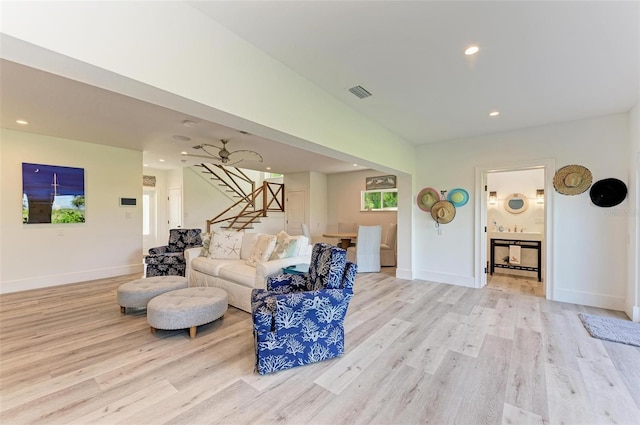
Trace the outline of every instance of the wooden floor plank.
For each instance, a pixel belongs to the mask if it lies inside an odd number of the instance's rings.
[[[493,275],[486,289],[474,289],[418,280],[395,279],[394,269],[384,268],[381,273],[358,274],[345,324],[345,354],[339,358],[263,376],[254,373],[255,355],[250,314],[231,307],[222,319],[200,327],[194,340],[184,330],[149,332],[145,309],[131,309],[123,316],[116,301],[117,286],[139,276],[133,275],[0,295],[0,423],[11,425],[31,424],[58,425],[94,423],[149,424],[427,424],[561,424],[574,425],[612,423],[636,425],[640,412],[640,348],[593,339],[585,330],[577,315],[580,311],[620,318],[622,313],[590,307],[549,301],[540,296],[541,285],[521,277]]]

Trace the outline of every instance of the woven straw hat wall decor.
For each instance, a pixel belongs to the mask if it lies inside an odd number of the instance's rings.
[[[554,176],[553,183],[555,190],[559,193],[566,195],[575,195],[583,193],[591,186],[592,180],[592,174],[588,169],[580,165],[568,165],[558,169]]]
[[[454,206],[451,202],[442,200],[444,201],[439,201],[434,204],[431,209],[431,217],[435,220],[437,224],[446,224],[451,222],[455,216],[456,210]]]

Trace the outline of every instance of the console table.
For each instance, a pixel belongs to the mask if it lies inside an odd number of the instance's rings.
[[[537,272],[538,282],[541,282],[542,273],[541,266],[541,241],[537,240],[515,240],[509,239],[491,238],[490,243],[490,273],[492,276],[496,268],[503,268]],[[519,245],[523,249],[533,249],[537,251],[537,266],[535,267],[519,265],[503,264],[496,264],[495,259],[495,247],[508,247],[511,245]]]

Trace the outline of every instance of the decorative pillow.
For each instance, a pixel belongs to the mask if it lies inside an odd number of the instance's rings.
[[[295,236],[291,236],[291,240],[297,242],[292,244],[291,250],[287,250],[288,255],[286,256],[288,257],[300,255],[301,250],[304,252],[304,247],[309,244],[309,240],[306,236],[302,235]]]
[[[203,233],[205,234],[201,234],[202,242],[202,247],[201,251],[200,256],[204,257],[208,257],[210,253],[209,251],[211,240],[212,234],[210,233]]]
[[[277,242],[275,250],[271,256],[270,260],[288,258],[299,255],[301,249],[308,244],[308,239],[305,235],[290,236],[284,231],[280,231],[277,236]]]
[[[273,252],[276,245],[276,236],[270,235],[260,235],[250,254],[248,258],[245,263],[251,266],[256,266],[262,262],[268,261],[270,257]]]
[[[235,231],[215,231],[213,234],[209,249],[209,257],[213,259],[223,259],[236,260],[240,259],[240,250],[242,242],[243,232]]]
[[[278,259],[287,258],[287,250],[289,247],[291,241],[291,237],[283,230],[276,235],[277,240],[275,248],[269,260],[274,260]]]

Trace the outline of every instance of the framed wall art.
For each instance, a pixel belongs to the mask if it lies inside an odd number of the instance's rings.
[[[47,223],[85,223],[85,199],[84,168],[79,168],[29,163],[22,163],[22,183],[23,187],[22,208],[22,218],[24,224]]]
[[[365,182],[365,186],[366,190],[389,189],[396,188],[397,182],[397,177],[394,175],[387,175],[385,176],[367,177]]]

